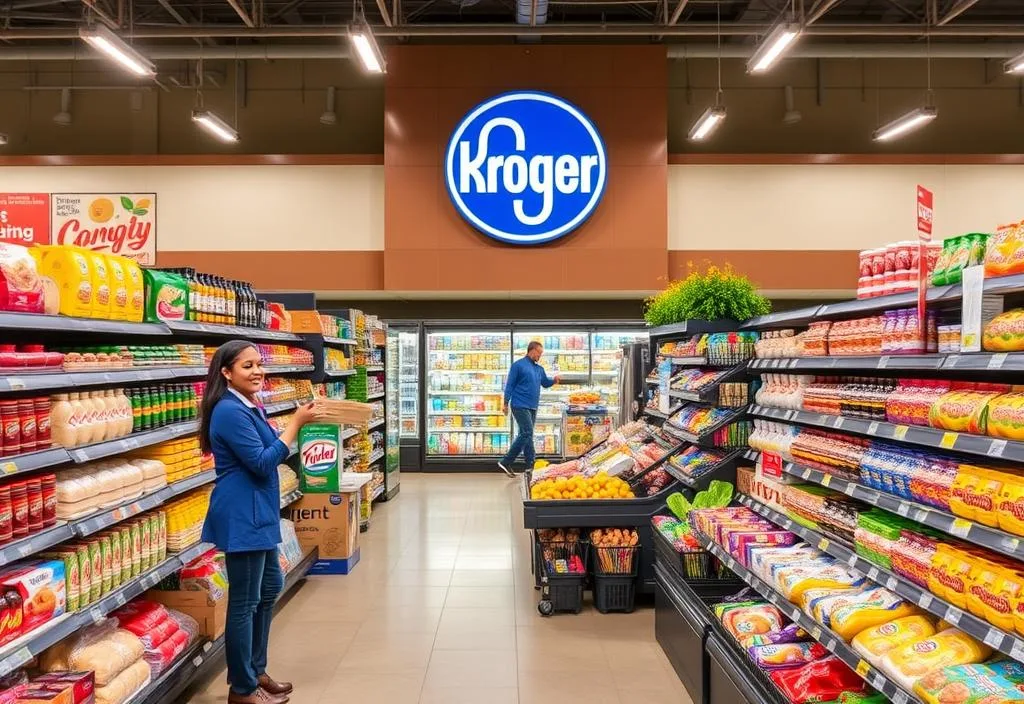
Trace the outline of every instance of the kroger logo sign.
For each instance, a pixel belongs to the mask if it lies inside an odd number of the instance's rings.
[[[483,233],[508,244],[537,244],[551,241],[567,235],[582,224],[598,205],[605,189],[607,173],[607,160],[603,142],[594,125],[578,108],[558,97],[542,92],[522,91],[502,94],[477,106],[458,124],[449,141],[446,156],[446,185],[453,204],[464,218]]]

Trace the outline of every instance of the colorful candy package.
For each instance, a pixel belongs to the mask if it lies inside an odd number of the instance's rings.
[[[828,652],[821,643],[811,642],[809,643],[794,643],[761,645],[748,648],[748,653],[757,666],[765,670],[772,670],[797,667],[816,661],[826,656]]]

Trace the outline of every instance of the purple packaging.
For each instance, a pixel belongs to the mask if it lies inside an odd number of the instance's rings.
[[[731,532],[728,537],[729,543],[728,547],[729,553],[735,556],[746,568],[750,563],[750,548],[769,546],[789,546],[797,543],[797,536],[789,531],[777,530],[769,531],[743,532]]]
[[[753,646],[769,645],[791,643],[799,643],[811,640],[810,635],[798,625],[794,623],[787,626],[779,631],[773,631],[755,636],[751,637],[749,643]]]
[[[773,644],[748,647],[748,653],[757,666],[765,670],[773,670],[800,667],[825,657],[828,653],[824,646],[817,642]]]

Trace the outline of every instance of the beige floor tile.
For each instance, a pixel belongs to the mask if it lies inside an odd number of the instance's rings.
[[[395,634],[391,636],[378,638],[360,638],[349,647],[342,658],[339,665],[341,669],[362,669],[368,672],[385,673],[404,672],[410,670],[425,670],[429,662],[434,645],[434,636],[429,634]]]
[[[448,586],[427,586],[389,585],[381,589],[368,605],[371,610],[400,607],[443,608],[449,591]]]
[[[469,626],[455,625],[442,625],[438,630],[434,644],[434,650],[465,650],[506,651],[514,655],[516,648],[516,629],[512,626],[496,626],[492,624],[482,623]]]
[[[380,704],[418,704],[423,685],[425,669],[410,670],[400,673],[385,673],[369,672],[360,668],[338,668],[330,684],[319,700],[320,704],[338,704],[342,702],[376,702]]]
[[[425,687],[420,697],[419,704],[518,704],[518,688],[513,687],[497,688],[493,687],[481,688],[449,687],[431,688]]]
[[[589,672],[582,676],[568,668],[560,672],[520,672],[519,681],[519,704],[619,704],[623,702],[645,701],[637,698],[620,699],[619,693],[610,682],[610,672],[605,676]]]
[[[517,669],[515,659],[497,651],[449,650],[434,650],[427,672],[425,687],[431,689],[446,687],[470,687],[474,688],[491,687],[517,687]]]
[[[387,578],[387,583],[393,586],[448,586],[453,578],[453,571],[449,569],[411,569],[400,567],[392,571]]]
[[[490,586],[482,587],[449,587],[448,596],[445,606],[449,608],[481,608],[508,609],[514,600],[514,591],[512,587]]]
[[[456,570],[452,572],[450,586],[455,587],[513,587],[515,583],[515,573],[512,569],[504,570]]]

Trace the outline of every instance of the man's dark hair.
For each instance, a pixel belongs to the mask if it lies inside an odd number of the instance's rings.
[[[527,351],[528,353],[533,351],[539,348],[543,348],[543,346],[540,342],[536,341],[532,341],[528,344]]]

